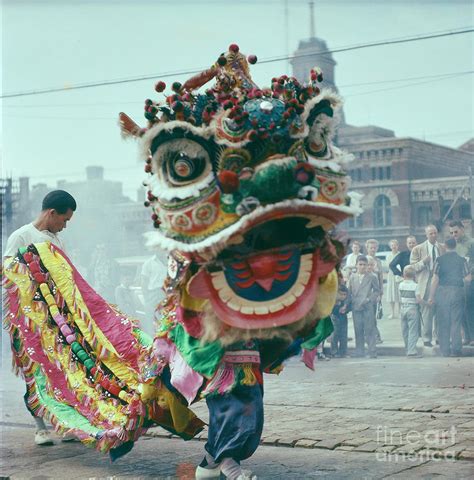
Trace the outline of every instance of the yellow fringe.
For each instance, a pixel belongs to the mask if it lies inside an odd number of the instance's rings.
[[[242,365],[242,368],[244,375],[240,383],[243,385],[252,386],[256,384],[257,383],[257,379],[253,371],[252,365],[251,363],[247,363]]]

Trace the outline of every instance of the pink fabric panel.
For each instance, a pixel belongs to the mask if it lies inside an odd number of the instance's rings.
[[[311,350],[307,350],[303,349],[303,351],[302,360],[305,365],[312,370],[314,370],[314,362],[316,354],[316,348]]]
[[[139,349],[136,348],[137,340],[133,334],[130,322],[122,323],[121,320],[129,318],[123,314],[117,315],[112,308],[83,278],[71,262],[65,253],[61,251],[58,247],[53,247],[67,260],[73,271],[73,277],[76,284],[90,313],[96,324],[112,344],[123,359],[130,363],[132,368],[138,371],[138,361]]]
[[[189,404],[194,400],[203,382],[203,377],[192,369],[185,361],[174,344],[167,341],[161,338],[157,338],[154,342],[153,347],[153,354],[163,357],[169,365],[171,376],[171,383],[185,398]]]

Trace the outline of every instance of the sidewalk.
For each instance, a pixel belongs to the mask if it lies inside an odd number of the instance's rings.
[[[387,314],[382,319],[378,320],[377,325],[384,343],[377,345],[377,354],[381,356],[405,356],[406,352],[401,331],[401,324],[400,317],[389,319]],[[439,352],[438,347],[431,348],[429,347],[424,347],[421,337],[416,345],[419,353],[427,357],[434,357],[439,356]],[[354,339],[348,343],[349,355],[354,352],[355,346],[353,322],[349,317],[348,328],[348,336]],[[474,357],[474,346],[463,346],[462,353],[464,357]],[[384,312],[389,312],[389,306],[384,304]],[[329,353],[328,344],[326,341],[325,348],[325,353]]]

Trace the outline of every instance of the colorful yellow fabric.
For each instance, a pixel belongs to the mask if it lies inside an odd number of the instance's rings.
[[[5,325],[11,334],[16,364],[28,383],[28,403],[32,413],[49,418],[60,432],[71,431],[86,444],[92,444],[102,451],[114,449],[125,442],[136,440],[153,422],[189,439],[202,429],[203,423],[176,396],[157,380],[154,387],[156,391],[145,403],[140,397],[140,374],[137,360],[144,350],[151,348],[151,341],[121,312],[116,311],[80,280],[77,273],[60,251],[48,243],[34,245],[32,249],[49,275],[49,281],[40,285],[30,277],[29,265],[16,261],[6,261],[3,273],[8,298]],[[134,345],[132,349],[121,344],[118,351],[114,338],[106,335],[99,325],[109,318],[93,318],[89,307],[94,302],[95,311],[103,311],[114,318],[113,330],[125,333]],[[75,341],[69,345],[56,322],[56,317],[73,330]],[[87,363],[81,362],[79,358],[86,358],[95,366],[86,368]],[[82,350],[75,355],[72,349],[73,344]],[[68,313],[63,317],[65,305]]]

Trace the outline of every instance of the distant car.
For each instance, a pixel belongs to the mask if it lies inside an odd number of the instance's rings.
[[[381,252],[377,252],[375,256],[381,261],[383,270],[384,273],[388,273],[389,269],[388,255],[392,252],[388,251],[379,251]]]

